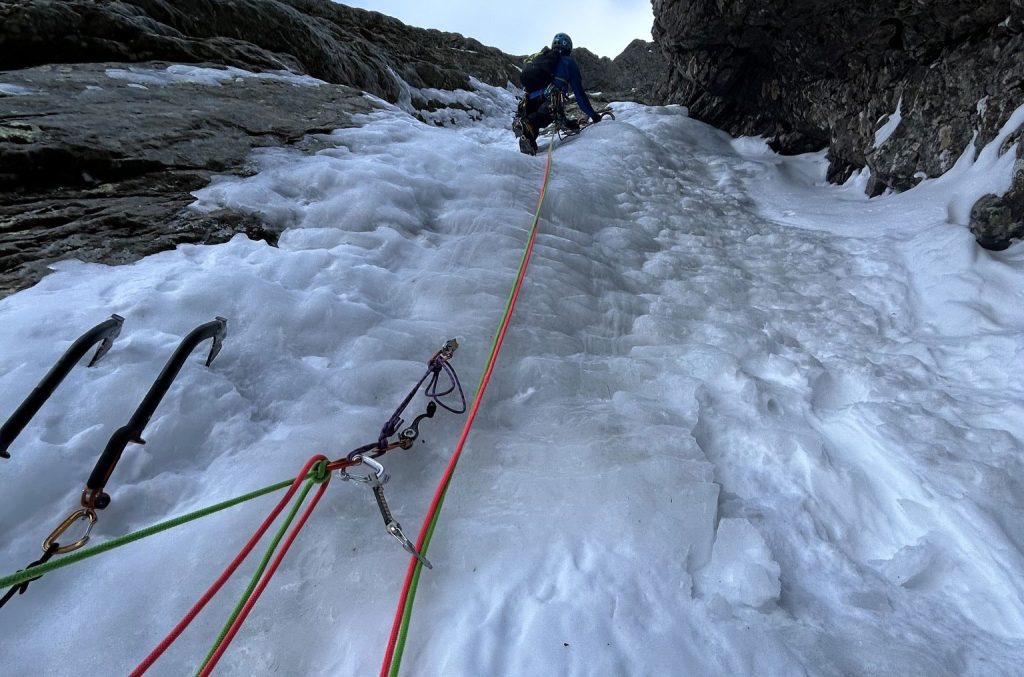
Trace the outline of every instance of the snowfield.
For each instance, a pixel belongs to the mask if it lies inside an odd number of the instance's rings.
[[[557,148],[536,247],[509,334],[445,504],[417,597],[401,674],[458,676],[689,675],[939,676],[1020,674],[1024,643],[1024,244],[997,253],[979,249],[962,223],[965,204],[1007,183],[1016,149],[968,148],[955,169],[906,193],[867,199],[858,176],[842,187],[824,184],[824,153],[783,158],[758,139],[736,139],[688,117],[685,108],[618,103],[615,116]],[[450,97],[483,113],[438,110],[434,127],[391,105],[328,137],[334,146],[310,156],[287,150],[261,150],[254,177],[222,177],[196,194],[195,209],[242,209],[286,229],[277,248],[241,236],[218,246],[184,246],[120,268],[66,261],[38,285],[0,301],[0,418],[8,415],[77,336],[114,312],[126,318],[122,335],[98,366],[76,368],[0,462],[4,501],[0,574],[12,573],[40,556],[39,543],[77,504],[84,482],[111,433],[126,421],[183,335],[219,315],[230,322],[223,352],[207,369],[205,344],[191,357],[145,431],[146,445],[130,445],[107,486],[113,503],[99,514],[95,543],[293,476],[315,452],[337,459],[376,435],[446,338],[462,342],[452,362],[472,398],[518,266],[542,179],[545,158],[521,155],[509,130],[513,93],[477,83],[478,91]],[[6,675],[125,674],[141,661],[216,578],[277,500],[269,496],[46,575],[0,611],[0,650]],[[387,533],[368,489],[336,479],[218,667],[218,675],[369,675],[379,670],[408,556]],[[390,506],[413,541],[464,418],[443,411],[420,426],[423,442],[383,456]],[[186,675],[199,665],[246,584],[257,554],[149,672],[155,675]],[[111,76],[166,87],[192,75],[181,68],[165,77],[122,71]]]

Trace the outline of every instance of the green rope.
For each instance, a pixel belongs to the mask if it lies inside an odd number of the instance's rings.
[[[258,583],[278,546],[294,519],[312,487],[321,480],[312,478],[307,481],[281,526],[268,546],[262,560],[251,578],[249,584],[222,628],[217,638],[202,663],[196,671],[196,675],[201,674],[223,641],[234,622],[242,610]],[[314,469],[311,473],[318,471]]]
[[[152,526],[111,540],[101,544],[70,553],[58,559],[0,578],[0,588],[15,586],[39,577],[50,572],[70,565],[91,557],[173,528],[287,487],[294,482],[293,478],[254,491],[238,497]]]
[[[398,677],[407,637],[411,621],[412,610],[423,566],[417,566],[414,572],[407,604],[403,612],[403,616],[392,667],[389,673],[390,677]],[[425,555],[429,547],[447,491],[447,485],[430,524],[424,540],[422,552]]]
[[[389,673],[389,677],[398,677],[400,667],[411,622],[412,610],[422,570],[422,563],[417,560],[408,593]],[[436,509],[427,528],[420,555],[426,556],[446,497],[451,478],[450,476],[444,487]],[[498,345],[501,332],[500,328],[512,311],[512,306],[515,293],[515,285],[509,294],[498,330],[493,338],[487,363],[490,362]],[[529,231],[531,238],[538,228],[542,209],[548,186],[548,173],[545,177],[542,189]],[[524,275],[529,249],[525,248],[521,256],[518,276]],[[547,151],[549,164],[552,155],[555,142],[553,137]],[[486,370],[478,384],[477,393],[479,393],[486,375]]]

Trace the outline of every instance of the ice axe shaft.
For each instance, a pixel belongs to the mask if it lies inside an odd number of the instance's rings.
[[[0,458],[10,458],[9,447],[83,356],[98,342],[99,347],[87,366],[92,367],[107,353],[122,330],[124,318],[116,314],[112,314],[111,318],[95,326],[77,339],[65,352],[21,404],[0,428]]]

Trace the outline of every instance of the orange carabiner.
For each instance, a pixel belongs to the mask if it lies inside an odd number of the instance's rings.
[[[44,541],[42,547],[44,552],[49,551],[59,537],[76,522],[83,519],[89,522],[85,533],[80,539],[69,545],[57,547],[53,554],[65,554],[80,549],[89,541],[91,532],[97,520],[97,516],[94,510],[87,508],[81,508],[71,513],[62,523],[58,525]]]

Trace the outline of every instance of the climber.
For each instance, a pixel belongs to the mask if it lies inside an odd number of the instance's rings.
[[[564,33],[558,33],[554,37],[550,48],[546,47],[540,52],[528,58],[520,74],[520,79],[526,95],[521,99],[512,127],[519,140],[520,151],[534,156],[538,149],[536,139],[541,129],[556,121],[569,130],[579,130],[580,121],[566,119],[562,101],[571,86],[579,109],[595,123],[601,121],[601,116],[594,111],[583,88],[579,67],[570,56],[573,47],[571,38]]]

